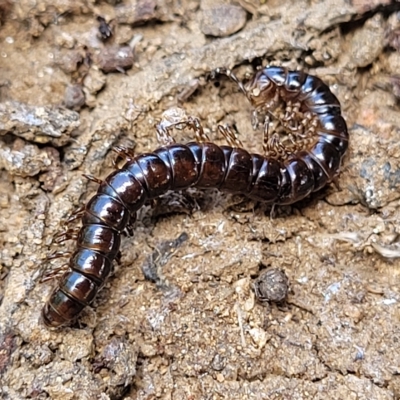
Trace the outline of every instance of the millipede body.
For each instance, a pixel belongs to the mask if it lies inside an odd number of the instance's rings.
[[[84,307],[90,304],[111,273],[112,263],[119,251],[121,233],[135,221],[136,213],[147,200],[156,198],[171,190],[182,190],[190,187],[209,188],[246,195],[250,198],[270,204],[284,205],[294,203],[323,187],[338,174],[341,160],[348,146],[348,133],[345,121],[342,116],[339,102],[328,86],[318,78],[299,71],[289,71],[281,67],[266,67],[255,74],[249,82],[242,84],[229,70],[217,70],[217,73],[225,74],[236,81],[254,107],[254,125],[258,126],[257,117],[264,113],[264,154],[251,153],[244,149],[228,128],[220,127],[230,145],[219,146],[207,139],[198,120],[194,118],[188,118],[171,125],[187,126],[195,130],[197,140],[186,144],[175,144],[161,123],[158,128],[159,133],[167,134],[167,144],[150,153],[135,156],[120,150],[126,161],[121,168],[113,172],[101,182],[96,194],[89,200],[81,214],[82,225],[76,238],[76,248],[69,261],[69,270],[63,277],[45,305],[42,313],[45,324],[51,327],[57,327],[68,323],[78,315]],[[275,118],[278,122],[280,130],[287,136],[284,140],[277,137],[278,126],[272,133],[270,121]]]

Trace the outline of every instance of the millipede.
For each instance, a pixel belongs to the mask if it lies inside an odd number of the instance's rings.
[[[83,308],[91,303],[111,273],[113,263],[119,251],[121,234],[125,231],[131,232],[138,211],[147,200],[154,199],[172,190],[182,190],[190,187],[203,188],[214,188],[232,193],[242,194],[252,199],[272,205],[285,205],[294,203],[323,187],[338,175],[342,159],[348,147],[348,133],[339,102],[328,86],[319,78],[301,71],[290,71],[283,67],[271,66],[260,70],[244,84],[228,69],[219,68],[212,73],[212,79],[219,75],[226,75],[235,82],[253,106],[252,122],[253,128],[261,127],[263,132],[263,154],[251,153],[244,149],[233,128],[219,125],[218,130],[225,138],[228,144],[219,146],[208,139],[198,118],[184,115],[178,108],[164,114],[164,118],[156,127],[158,137],[163,145],[151,153],[134,155],[132,151],[121,147],[114,149],[124,164],[102,180],[91,178],[99,184],[97,192],[80,211],[75,213],[70,219],[82,219],[79,231],[68,230],[59,237],[59,241],[70,239],[76,240],[76,247],[69,260],[69,267],[43,308],[42,315],[45,325],[55,328],[69,323],[79,315]],[[194,130],[196,140],[185,144],[177,144],[169,133],[173,128]],[[66,255],[60,251],[49,258],[56,258]]]

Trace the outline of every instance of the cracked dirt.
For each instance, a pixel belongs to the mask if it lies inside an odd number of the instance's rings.
[[[400,241],[400,108],[400,2],[385,0],[264,1],[244,0],[235,2],[154,0],[92,1],[1,1],[0,8],[0,392],[3,399],[334,399],[398,399],[400,395]],[[47,265],[45,258],[50,251],[71,249],[71,241],[57,247],[51,244],[54,234],[63,229],[66,218],[92,195],[97,186],[87,181],[82,174],[104,177],[113,170],[113,145],[134,146],[136,154],[158,148],[154,125],[166,109],[180,104],[188,114],[198,116],[215,142],[224,143],[217,131],[217,124],[235,124],[247,149],[262,151],[262,134],[251,129],[251,107],[228,79],[207,82],[206,77],[215,67],[231,67],[244,80],[260,65],[282,65],[320,76],[339,98],[350,131],[350,146],[337,182],[296,205],[276,208],[272,214],[269,207],[213,190],[192,190],[168,194],[140,211],[133,238],[123,237],[121,262],[91,308],[86,309],[75,325],[51,332],[40,322],[40,311],[57,280],[42,282],[43,274],[67,262],[61,258]],[[263,305],[256,301],[251,282],[269,265],[283,269],[291,285],[286,303]],[[176,132],[176,141],[189,142],[191,131]]]

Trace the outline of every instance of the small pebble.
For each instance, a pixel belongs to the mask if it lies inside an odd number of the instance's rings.
[[[55,42],[58,46],[63,47],[68,49],[72,49],[75,45],[75,40],[73,36],[66,32],[62,32],[60,33],[55,35]]]
[[[106,77],[102,72],[97,69],[93,68],[91,68],[88,72],[84,79],[83,84],[90,94],[95,94],[101,90],[104,86],[106,82]]]
[[[132,25],[145,22],[151,19],[156,17],[156,8],[157,4],[156,0],[138,0],[134,2],[127,4],[123,4],[118,5],[115,9],[116,17],[117,22],[121,24],[132,24]]]
[[[249,330],[249,333],[253,341],[257,346],[260,350],[261,349],[264,347],[268,340],[269,339],[267,334],[263,329],[259,328],[256,327]]]
[[[350,43],[352,50],[350,51],[351,57],[351,62],[357,67],[365,67],[372,63],[382,52],[385,44],[386,25],[381,14],[378,14],[367,20],[363,27],[356,31]]]
[[[127,69],[129,69],[133,66],[134,58],[133,50],[128,46],[111,46],[106,48],[101,51],[98,57],[98,65],[101,70],[106,73],[113,72],[123,72]]]
[[[56,54],[55,61],[56,65],[60,67],[65,73],[70,74],[78,70],[79,66],[83,63],[83,56],[80,51],[75,50],[69,51],[70,50]]]
[[[201,25],[201,31],[206,35],[217,37],[226,37],[242,29],[246,23],[247,17],[246,11],[240,7],[228,4],[220,4],[203,10]]]
[[[261,273],[254,283],[254,290],[257,298],[261,303],[270,302],[279,302],[285,299],[287,295],[289,288],[289,281],[284,271],[278,268],[269,268]]]
[[[67,108],[77,110],[81,108],[85,103],[85,95],[82,89],[82,85],[68,85],[66,88],[64,96],[64,103]]]

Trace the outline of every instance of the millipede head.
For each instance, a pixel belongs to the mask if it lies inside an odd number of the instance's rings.
[[[252,105],[256,108],[261,107],[265,109],[271,108],[274,103],[279,100],[279,91],[276,85],[265,74],[263,69],[255,74],[253,78],[248,81],[243,87],[243,91],[246,95]]]

